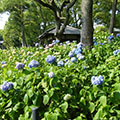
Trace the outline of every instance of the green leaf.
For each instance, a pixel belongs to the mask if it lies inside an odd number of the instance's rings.
[[[90,104],[89,107],[90,112],[93,113],[95,109],[95,106],[93,102],[88,103]]]
[[[103,116],[103,112],[102,108],[99,108],[99,109],[95,115],[93,119],[94,120],[100,120]]]
[[[28,101],[28,95],[26,93],[23,100],[27,105]]]
[[[52,114],[48,114],[47,119],[48,120],[58,120],[58,114],[56,113],[50,113]]]
[[[18,102],[13,108],[14,111],[17,111],[18,110],[20,106],[20,102]]]
[[[49,96],[48,95],[44,95],[43,98],[43,104],[46,105],[49,101]]]
[[[31,98],[34,94],[32,87],[31,90],[30,88],[27,92],[27,95]]]
[[[49,97],[52,97],[54,93],[54,91],[52,89],[48,91]]]
[[[100,100],[100,102],[104,107],[107,103],[107,97],[105,96],[101,96],[99,100]]]
[[[65,102],[59,106],[61,107],[61,108],[64,113],[67,113],[68,104],[69,103]]]
[[[12,104],[12,100],[9,100],[11,101],[7,104],[6,108],[10,107]]]
[[[73,120],[83,120],[81,116],[78,116],[78,117]]]
[[[120,90],[120,83],[115,83],[113,86],[115,90]]]

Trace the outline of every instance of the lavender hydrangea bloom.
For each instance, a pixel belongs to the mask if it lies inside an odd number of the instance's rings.
[[[110,35],[109,37],[108,35],[108,39],[110,42],[113,38],[114,40],[114,36]]]
[[[115,35],[117,36],[115,37],[120,37],[120,33],[119,33]]]
[[[56,59],[56,57],[54,56],[48,55],[46,59],[46,62],[50,64],[52,64]]]
[[[2,61],[1,64],[6,64],[6,62],[4,61]]]
[[[35,43],[35,47],[38,47],[39,45],[39,43]]]
[[[7,91],[13,88],[13,84],[14,83],[10,82],[5,81],[1,86],[1,90],[3,91]]]
[[[70,45],[70,41],[69,41],[64,42],[68,45],[69,43]]]
[[[74,53],[77,55],[78,54],[82,52],[82,49],[78,48],[77,48]]]
[[[52,72],[48,73],[49,78],[52,78],[56,75]]]
[[[101,75],[97,76],[92,76],[91,79],[91,83],[94,85],[99,85],[103,83],[104,79],[105,78]]]
[[[56,42],[57,43],[59,43],[61,41],[57,39]]]
[[[29,68],[35,67],[34,68],[39,66],[39,62],[34,60],[32,60],[28,65]]]
[[[64,62],[63,61],[59,61],[57,64],[57,66],[63,67],[64,66]]]
[[[63,61],[67,62],[68,60],[68,58],[67,58]]]
[[[95,40],[94,43],[95,46],[98,45],[98,44]]]
[[[83,45],[82,43],[78,43],[77,45],[77,49],[78,48],[82,49]]]
[[[80,60],[84,59],[84,57],[80,52],[78,55],[77,53],[77,58]]]
[[[74,53],[75,53],[76,48],[73,48],[71,52]]]
[[[24,68],[25,66],[26,65],[22,63],[18,63],[16,66],[16,70],[17,68],[19,70]]]
[[[112,52],[114,53],[112,54],[117,55],[119,52],[119,50],[116,50]]]
[[[96,40],[96,37],[93,37],[93,40]]]
[[[104,43],[100,43],[100,45],[104,45]]]
[[[72,57],[71,60],[71,62],[73,62],[77,61],[77,58],[76,57]]]
[[[70,58],[74,56],[73,52],[71,50],[68,55]]]
[[[83,67],[84,71],[87,67],[85,66]]]

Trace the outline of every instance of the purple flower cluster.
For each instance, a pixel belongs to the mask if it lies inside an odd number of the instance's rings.
[[[2,65],[7,63],[4,61],[1,62]]]
[[[8,82],[7,81],[3,82],[3,84],[1,86],[1,90],[3,91],[7,91],[13,88],[13,83],[12,82]]]
[[[57,66],[62,67],[64,66],[64,62],[63,61],[59,61],[57,64]]]
[[[26,65],[22,63],[18,63],[16,66],[16,70],[17,68],[19,70],[24,68],[25,66]]]
[[[35,47],[38,47],[39,45],[39,43],[35,43]]]
[[[114,37],[115,36],[112,35],[108,36],[109,43],[113,38],[114,40]]]
[[[34,60],[32,60],[28,65],[29,68],[35,67],[34,68],[39,66],[39,62]]]
[[[54,45],[60,42],[60,40],[56,39],[57,40],[53,40],[52,42]]]
[[[95,46],[98,45],[97,41],[94,41],[94,44]]]
[[[46,59],[46,62],[50,64],[52,64],[56,59],[56,57],[54,56],[48,55]]]
[[[120,51],[119,50],[116,50],[112,52],[114,53],[112,54],[117,55]]]
[[[52,78],[56,75],[52,72],[48,73],[49,78]]]
[[[103,83],[104,79],[105,78],[101,75],[97,76],[92,76],[91,79],[91,83],[94,85],[99,85]]]
[[[76,57],[72,57],[71,60],[71,62],[73,62],[77,61],[77,58]]]
[[[84,57],[80,52],[78,55],[77,53],[77,58],[80,60],[84,59]]]
[[[119,33],[115,35],[117,36],[115,37],[120,37],[120,33]]]

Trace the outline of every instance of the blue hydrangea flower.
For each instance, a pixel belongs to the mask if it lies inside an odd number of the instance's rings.
[[[63,44],[64,43],[60,43],[61,47]]]
[[[82,49],[83,45],[82,43],[78,43],[77,45],[77,49],[78,48]]]
[[[84,71],[87,67],[85,66],[83,67]]]
[[[35,67],[34,68],[39,66],[39,62],[34,60],[32,60],[28,65],[29,68]]]
[[[35,43],[35,47],[38,47],[39,45],[39,43]]]
[[[17,68],[19,70],[24,68],[25,66],[26,65],[22,63],[18,63],[16,66],[16,70]]]
[[[73,48],[71,52],[74,53],[75,53],[76,48]]]
[[[73,62],[77,61],[77,58],[76,57],[72,57],[71,60],[71,62]]]
[[[117,36],[115,37],[120,37],[120,33],[119,33],[115,35]]]
[[[76,55],[82,52],[82,49],[78,48],[77,47],[74,53],[76,54]]]
[[[117,55],[119,52],[119,50],[116,50],[112,52],[114,53],[112,54]]]
[[[100,45],[104,45],[104,43],[100,43]]]
[[[98,45],[98,44],[95,40],[94,43],[95,46]]]
[[[61,41],[57,39],[56,42],[57,43],[59,43]]]
[[[67,58],[63,61],[67,62],[68,60],[68,58]]]
[[[63,67],[64,66],[64,62],[63,61],[59,61],[57,64],[57,66]]]
[[[111,41],[111,40],[115,38],[113,37],[115,36],[112,35],[108,36],[108,40]]]
[[[52,72],[48,73],[49,78],[52,78],[56,75]]]
[[[70,58],[74,56],[73,52],[71,50],[68,55]]]
[[[4,61],[2,61],[1,64],[6,64],[6,62]]]
[[[1,90],[3,91],[7,91],[13,88],[13,83],[12,82],[8,82],[7,81],[3,82],[3,84],[1,86]]]
[[[43,47],[39,47],[39,49],[43,49]]]
[[[69,41],[64,42],[68,45],[69,43],[70,45],[70,41]]]
[[[84,59],[84,56],[83,55],[79,53],[77,56],[78,59],[80,60]]]
[[[104,79],[105,78],[101,75],[97,76],[92,76],[91,79],[91,83],[94,85],[99,85],[103,83]]]
[[[56,57],[54,56],[48,55],[46,59],[46,62],[50,64],[52,64],[56,59]]]
[[[93,40],[96,40],[96,37],[93,37]]]

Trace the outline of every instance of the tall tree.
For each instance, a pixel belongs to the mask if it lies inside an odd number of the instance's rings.
[[[59,1],[51,0],[47,0],[47,2],[46,2],[42,0],[34,0],[37,2],[45,7],[46,7],[53,11],[56,24],[56,32],[55,34],[56,38],[60,40],[61,39],[61,35],[62,35],[66,27],[67,24],[68,26],[70,14],[69,13],[70,8],[75,4],[76,0],[71,0],[73,1],[67,0],[62,0],[58,2]]]
[[[81,42],[85,45],[83,46],[87,46],[90,47],[93,43],[93,27],[92,12],[93,4],[93,0],[82,0],[81,8],[82,14],[82,27],[81,38]]]
[[[113,30],[115,22],[115,17],[116,13],[117,3],[118,0],[113,0],[112,11],[111,19],[110,22],[109,33],[113,33]]]

